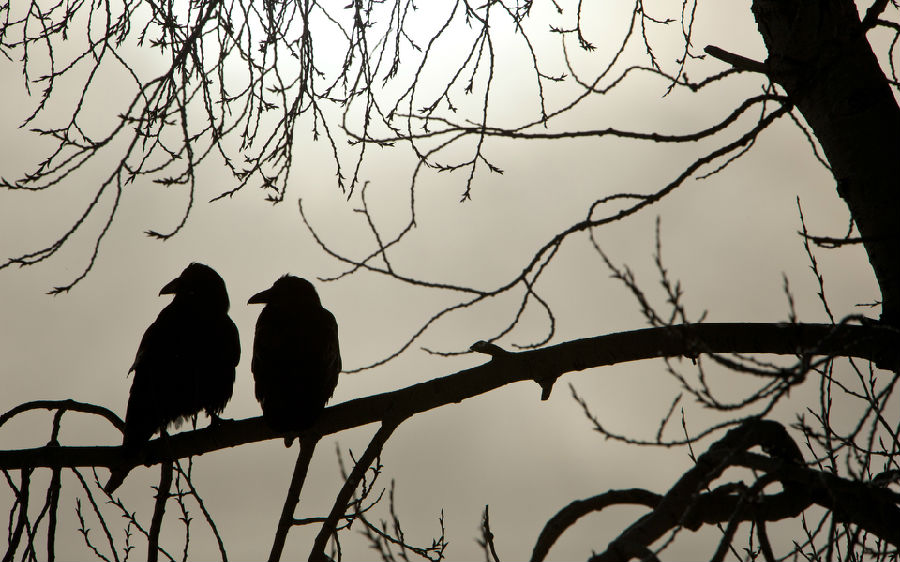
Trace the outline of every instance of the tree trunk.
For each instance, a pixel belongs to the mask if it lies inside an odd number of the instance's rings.
[[[766,62],[768,75],[784,88],[811,128],[823,149],[837,181],[838,192],[847,204],[857,227],[880,287],[882,298],[882,321],[900,327],[900,183],[895,162],[900,158],[900,111],[890,86],[868,42],[853,0],[754,0],[752,8],[769,54]],[[876,6],[883,8],[886,3],[876,0]]]

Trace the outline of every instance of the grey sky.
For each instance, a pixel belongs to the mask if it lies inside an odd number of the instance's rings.
[[[412,288],[369,273],[326,284],[314,279],[339,274],[343,267],[321,252],[300,220],[296,200],[302,197],[307,215],[331,244],[357,258],[370,246],[355,196],[349,203],[336,187],[326,143],[311,144],[306,134],[295,152],[299,162],[285,201],[274,207],[252,188],[210,205],[205,202],[229,186],[227,172],[211,163],[203,171],[195,208],[184,231],[165,243],[142,234],[178,224],[185,193],[142,182],[128,187],[92,273],[68,294],[52,297],[45,292],[76,277],[90,254],[99,216],[46,264],[0,271],[0,375],[4,385],[0,411],[30,400],[71,398],[104,406],[123,416],[131,379],[125,376],[143,331],[170,298],[156,293],[190,261],[206,262],[225,278],[244,347],[233,398],[223,415],[232,419],[258,416],[249,367],[253,328],[259,309],[245,300],[284,273],[310,278],[339,323],[345,369],[358,368],[391,353],[454,295]],[[547,402],[540,402],[538,385],[523,383],[413,418],[402,425],[383,451],[382,487],[396,479],[397,510],[410,542],[422,546],[439,534],[438,518],[443,510],[451,559],[476,559],[480,514],[487,503],[501,559],[526,558],[543,523],[567,502],[616,488],[643,487],[662,493],[690,463],[686,451],[660,451],[622,446],[599,438],[568,393],[570,381],[610,429],[651,438],[678,387],[657,361],[566,375]],[[689,313],[695,318],[708,309],[710,321],[785,321],[789,316],[782,275],[788,276],[801,321],[825,321],[798,231],[797,196],[813,234],[842,235],[849,218],[827,172],[816,161],[800,132],[785,119],[764,133],[751,153],[718,176],[688,183],[671,196],[625,222],[598,230],[598,239],[616,264],[628,263],[660,307],[663,303],[652,261],[654,219],[662,216],[663,252],[670,274],[683,281]],[[592,200],[617,192],[651,191],[665,184],[713,144],[667,145],[604,139],[550,142],[487,141],[503,176],[479,171],[471,201],[459,204],[465,176],[426,172],[418,181],[418,228],[394,255],[394,265],[412,276],[492,288],[510,279],[551,235],[584,217]],[[218,525],[232,559],[252,559],[267,555],[297,450],[272,440],[194,459],[195,481]],[[583,234],[569,238],[538,287],[557,317],[554,342],[644,327],[635,302],[609,274]],[[575,126],[686,132],[715,124],[745,97],[759,94],[759,78],[741,78],[699,96],[675,93],[664,99],[665,82],[642,77],[616,95],[587,104],[565,118]],[[516,298],[507,295],[439,323],[400,358],[372,371],[341,376],[332,404],[438,377],[484,361],[480,355],[438,359],[419,349],[460,350],[499,331],[515,314]],[[76,215],[101,171],[94,167],[79,182],[47,194],[0,193],[0,248],[5,258],[52,241]],[[369,151],[365,172],[374,216],[387,232],[407,221],[408,187],[414,162],[407,148]],[[16,65],[1,63],[5,108],[0,115],[0,175],[11,180],[42,155],[40,141],[15,127],[35,101],[26,97]],[[837,316],[861,312],[855,305],[877,299],[877,286],[860,247],[817,253],[832,308]],[[758,58],[764,53],[746,2],[700,6],[696,47],[711,43]],[[375,427],[366,427],[325,439],[319,446],[298,517],[324,515],[339,485],[334,446],[360,454]],[[550,552],[554,559],[581,559],[617,533],[622,512],[581,522]],[[73,445],[118,445],[121,435],[97,420],[73,412],[65,415],[61,442]],[[44,445],[50,434],[50,415],[34,413],[0,428],[1,449]],[[71,475],[66,482],[57,550],[65,560],[89,555],[75,527],[74,497],[84,495]],[[135,469],[119,492],[146,526],[158,469]],[[519,329],[499,342],[504,348],[542,338],[547,319],[533,306]],[[495,101],[500,120],[526,107],[513,74]],[[218,556],[216,548],[195,509],[191,543],[196,560]],[[302,556],[316,529],[292,531],[284,558]],[[172,504],[163,542],[170,552],[181,552],[181,530]],[[347,536],[343,542],[348,560],[366,557],[365,539]],[[695,404],[685,404],[688,429],[700,429],[708,420]],[[690,555],[692,536],[670,554],[675,560]],[[124,540],[118,516],[109,517],[117,540]],[[737,375],[724,373],[716,382],[727,390]],[[699,77],[721,62],[697,62]],[[792,403],[779,413],[789,420],[798,407]],[[4,506],[11,502],[8,488],[0,494]],[[594,39],[602,51],[604,31]],[[727,17],[728,31],[716,27]]]

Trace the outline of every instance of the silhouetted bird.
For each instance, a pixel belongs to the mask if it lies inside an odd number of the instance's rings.
[[[134,451],[155,434],[204,410],[215,422],[232,395],[235,371],[240,355],[240,343],[237,329],[228,315],[229,301],[224,280],[211,268],[201,263],[191,263],[178,277],[163,287],[159,294],[174,294],[174,300],[161,311],[157,319],[145,332],[130,371],[135,371],[129,398],[123,444]]]
[[[276,281],[272,287],[251,297],[247,303],[267,303],[257,321],[251,367],[255,381],[255,394],[262,408],[264,419],[273,429],[283,432],[304,430],[315,423],[335,389],[341,366],[337,323],[333,315],[323,307],[313,285],[305,279],[286,275]],[[293,438],[285,438],[285,445],[289,446]]]

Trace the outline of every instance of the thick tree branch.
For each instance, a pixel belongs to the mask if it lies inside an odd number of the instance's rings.
[[[661,495],[642,489],[628,489],[626,490],[611,490],[584,500],[577,500],[567,505],[549,520],[540,534],[533,549],[531,562],[540,562],[544,560],[555,542],[564,532],[581,518],[589,514],[598,512],[608,507],[616,505],[644,505],[654,509],[662,499]]]
[[[837,183],[837,192],[847,203],[881,289],[882,319],[887,324],[900,325],[900,261],[897,257],[900,240],[900,200],[897,196],[896,155],[900,153],[900,108],[884,72],[863,31],[888,4],[882,0],[877,0],[867,11],[864,22],[860,22],[856,3],[851,0],[835,0],[827,2],[809,2],[802,0],[753,0],[752,9],[768,51],[768,75],[783,87],[812,130],[826,157]]]
[[[814,503],[832,511],[837,522],[854,524],[886,541],[896,547],[900,547],[900,495],[887,487],[883,487],[867,482],[847,479],[830,472],[819,471],[805,466],[781,463],[776,459],[750,453],[744,453],[736,457],[735,464],[766,472],[782,483],[785,488],[783,495],[806,496],[809,503]]]
[[[806,483],[819,478],[826,482],[832,482],[837,477],[810,469],[784,466],[784,459],[775,459],[752,453],[734,454],[731,465],[749,467],[768,473],[777,473],[778,477],[765,475],[758,483],[757,488],[761,491],[765,485],[781,478],[791,489],[774,494],[753,496],[754,501],[748,507],[745,495],[747,491],[746,486],[726,484],[697,496],[682,516],[678,523],[693,531],[697,531],[703,525],[726,523],[730,521],[754,521],[757,526],[764,526],[765,522],[797,517],[815,502],[806,488],[790,485],[801,480]],[[663,500],[663,496],[644,489],[612,490],[587,499],[574,501],[563,508],[547,522],[534,547],[531,562],[542,562],[555,542],[565,531],[583,517],[616,505],[644,505],[654,510]],[[743,503],[743,511],[738,512]]]
[[[900,546],[900,496],[892,491],[842,477],[805,466],[798,447],[781,424],[775,421],[754,419],[731,430],[699,457],[695,466],[686,472],[655,506],[651,514],[640,518],[614,540],[606,551],[591,558],[591,562],[621,562],[643,555],[653,543],[678,527],[696,530],[704,524],[728,522],[730,527],[741,521],[768,521],[795,517],[814,503],[831,510],[836,521],[854,524],[895,546]],[[751,489],[742,484],[727,484],[708,492],[702,492],[727,469],[736,465],[764,472]],[[765,486],[778,481],[784,486],[782,492],[769,496],[759,495]],[[749,448],[761,446],[767,455],[748,453]]]
[[[530,380],[539,381],[545,393],[547,383],[566,373],[638,360],[664,357],[695,356],[699,353],[764,353],[788,355],[846,356],[872,360],[887,368],[896,365],[900,341],[900,333],[892,329],[871,325],[794,324],[781,323],[706,323],[643,329],[570,341],[534,350],[494,355],[487,363],[446,376],[394,391],[348,401],[326,409],[313,431],[326,435],[392,418],[403,418],[480,395],[511,383]],[[145,446],[143,464],[150,465],[284,436],[271,430],[261,417],[241,420],[224,420],[216,426],[176,434],[163,443],[156,439]],[[20,469],[24,467],[119,467],[124,462],[120,446],[81,446],[77,447],[44,447],[0,452],[0,469]]]

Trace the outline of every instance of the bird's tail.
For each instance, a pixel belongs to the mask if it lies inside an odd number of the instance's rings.
[[[110,477],[103,489],[108,494],[112,494],[122,483],[132,469],[142,461],[142,449],[141,442],[131,439],[127,433],[121,447],[122,454],[118,463],[110,467]]]
[[[123,482],[130,470],[124,467],[113,467],[111,471],[110,477],[104,487],[104,492],[111,495]]]

